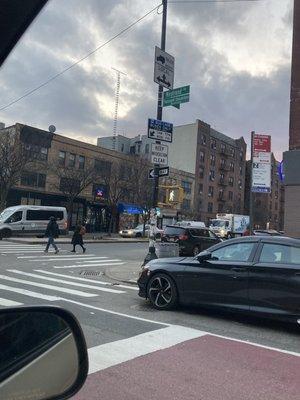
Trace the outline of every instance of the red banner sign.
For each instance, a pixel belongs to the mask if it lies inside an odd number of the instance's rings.
[[[253,153],[266,152],[271,152],[271,136],[267,135],[254,134],[253,143]]]

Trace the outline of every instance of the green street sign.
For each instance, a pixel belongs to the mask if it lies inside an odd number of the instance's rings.
[[[182,103],[189,102],[190,86],[189,84],[188,86],[186,86],[167,91],[164,92],[163,103],[163,107],[170,106],[175,106],[176,108],[180,108],[180,104]]]

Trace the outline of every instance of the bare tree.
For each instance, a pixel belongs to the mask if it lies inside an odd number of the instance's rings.
[[[94,161],[85,159],[85,163],[84,168],[80,169],[73,166],[61,165],[59,162],[54,164],[49,167],[50,172],[55,178],[51,185],[53,189],[61,192],[65,197],[67,201],[68,219],[69,227],[71,223],[74,204],[75,199],[89,186],[94,182],[97,177],[97,172],[95,168]]]
[[[35,156],[20,140],[18,134],[9,130],[5,130],[4,132],[0,132],[0,211],[6,207],[7,198],[10,190],[19,182],[21,175],[28,166],[35,161]]]
[[[131,184],[131,188],[133,195],[133,202],[137,205],[143,209],[142,219],[143,225],[143,237],[145,233],[145,223],[149,220],[150,216],[150,211],[152,206],[153,198],[153,181],[148,179],[149,170],[151,167],[151,165],[147,159],[140,156],[134,156],[134,160],[133,175],[134,179],[132,179]]]

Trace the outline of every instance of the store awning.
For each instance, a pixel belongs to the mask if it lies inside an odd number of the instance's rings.
[[[143,214],[143,208],[133,204],[123,203],[119,203],[118,206],[118,211],[119,213],[134,214]]]

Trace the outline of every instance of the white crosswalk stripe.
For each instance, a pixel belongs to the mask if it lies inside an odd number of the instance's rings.
[[[57,266],[53,266],[53,268],[58,269],[66,269],[88,267],[101,267],[112,266],[116,266],[126,264],[123,262],[116,262],[112,263],[106,262],[108,263],[96,264],[87,264],[73,265]]]
[[[15,301],[2,298],[0,298],[0,306],[13,307],[23,305],[23,303],[20,303]]]
[[[106,288],[80,283],[69,281],[62,279],[55,278],[42,276],[38,274],[33,273],[29,273],[17,270],[7,270],[10,272],[21,275],[36,278],[53,282],[57,282],[69,285],[96,290],[118,294],[122,293],[126,293],[124,291],[120,291],[120,290]]]
[[[63,258],[73,259],[78,258],[76,259],[85,258],[106,258],[108,257],[103,257],[95,256],[94,254],[84,255],[83,256],[75,255],[62,256],[58,254],[59,255],[55,255],[55,259],[55,260]],[[37,257],[35,256],[19,256],[18,259],[34,259]],[[41,258],[45,259],[45,261],[49,260],[54,257],[53,255],[45,255]]]
[[[0,288],[1,290],[15,293],[34,298],[36,298],[48,301],[56,301],[60,300],[60,298],[56,296],[47,295],[39,293],[25,289],[16,287],[9,286],[1,284],[0,283]]]
[[[35,270],[35,272],[39,272],[40,273],[49,275],[53,276],[57,276],[64,277],[74,280],[86,282],[91,282],[91,280],[86,278],[70,276],[65,274],[58,273],[54,273],[49,271],[41,270]],[[133,286],[118,284],[118,287],[124,288],[132,290],[138,290],[138,288],[134,286]],[[93,281],[93,284],[110,285],[112,284],[110,282],[100,281],[96,280],[98,281]]]

